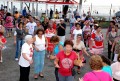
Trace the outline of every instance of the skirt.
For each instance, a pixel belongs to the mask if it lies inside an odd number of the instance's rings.
[[[103,52],[103,48],[92,48],[90,51],[90,53],[95,54],[102,54]]]

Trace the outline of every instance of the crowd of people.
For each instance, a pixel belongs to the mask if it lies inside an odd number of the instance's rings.
[[[33,62],[34,66],[34,79],[38,79],[38,77],[44,78],[44,73],[43,73],[45,57],[46,53],[48,58],[51,60],[54,60],[55,69],[55,73],[56,81],[74,81],[74,77],[76,73],[76,69],[74,69],[74,66],[77,67],[77,73],[80,74],[80,68],[83,67],[86,62],[86,59],[84,53],[89,59],[90,57],[89,62],[90,67],[93,71],[87,73],[82,77],[84,78],[79,78],[79,81],[112,81],[112,80],[116,81],[120,81],[120,34],[119,32],[117,23],[114,21],[110,21],[110,27],[109,25],[105,38],[102,32],[102,27],[98,25],[100,24],[96,22],[95,22],[93,17],[89,15],[83,14],[83,16],[79,16],[77,12],[73,14],[71,18],[69,18],[70,30],[70,38],[66,36],[66,22],[61,18],[59,23],[58,23],[53,19],[49,20],[49,18],[45,17],[43,22],[40,21],[40,19],[29,14],[24,15],[20,14],[16,10],[14,14],[12,14],[8,12],[4,12],[4,8],[3,10],[0,10],[0,63],[4,62],[3,61],[2,54],[2,50],[7,41],[7,38],[12,37],[14,37],[14,43],[16,47],[15,58],[15,60],[19,62],[20,70],[20,81],[29,81],[30,67],[30,66]],[[104,50],[104,41],[107,40],[108,46],[108,53],[107,57],[103,54]],[[13,28],[15,29],[14,34],[14,36],[12,36]],[[111,62],[116,62],[112,64],[111,63]]]

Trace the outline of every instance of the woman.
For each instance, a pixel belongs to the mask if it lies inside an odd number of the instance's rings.
[[[110,68],[111,63],[109,59],[102,55],[99,56],[103,59],[102,60],[103,64],[102,62],[103,66],[102,70],[110,74],[111,78],[112,76],[112,71],[111,66]]]
[[[92,45],[92,49],[89,51],[93,54],[102,54],[103,52],[103,46],[104,48],[103,41],[103,34],[101,32],[101,27],[99,26],[96,27],[96,32],[94,33],[92,33],[91,37]]]
[[[81,27],[79,23],[77,23],[75,24],[76,28],[76,29],[73,30],[73,35],[75,41],[77,37],[77,34],[82,34],[82,30]]]
[[[4,44],[7,42],[6,39],[5,37],[4,39],[4,27],[2,26],[2,22],[0,22],[1,23],[0,28],[0,63],[3,62],[2,53],[2,49],[4,48]]]
[[[80,61],[81,59],[83,63],[85,63],[85,59],[83,55],[83,51],[87,56],[91,56],[87,53],[83,40],[82,42],[82,35],[81,34],[77,34],[77,36],[76,40],[73,40],[73,45],[74,43],[73,48],[73,50],[78,54]],[[80,67],[78,67],[77,73],[80,74]]]
[[[78,80],[80,81],[112,81],[112,79],[109,74],[101,70],[103,66],[102,64],[102,60],[100,56],[98,55],[95,55],[91,56],[91,57],[89,61],[89,64],[91,68],[93,71],[87,73],[83,76],[84,77]]]
[[[111,65],[112,71],[113,80],[116,81],[120,81],[120,53],[117,58],[117,62],[116,62]]]
[[[5,23],[4,25],[6,29],[6,37],[11,37],[12,33],[12,28],[14,27],[13,24],[13,18],[10,13],[8,13],[6,14]]]
[[[54,62],[56,68],[60,68],[58,69],[58,73],[59,81],[74,81],[74,76],[72,76],[72,70],[74,65],[74,61],[78,58],[76,53],[73,51],[72,52],[73,42],[69,40],[66,40],[64,44],[64,50],[60,52],[56,55],[56,58]]]
[[[44,29],[43,26],[42,26],[40,21],[38,20],[36,21],[37,27],[35,27],[35,32],[34,32],[36,35],[36,31],[39,29]]]
[[[108,37],[108,33],[111,32],[112,28],[113,27],[114,27],[116,23],[113,21],[112,22],[111,20],[110,25],[107,30],[106,35],[106,39]]]
[[[118,36],[117,33],[116,31],[115,33],[115,27],[112,27],[111,33],[110,31],[108,34],[108,58],[111,59],[111,51],[112,45],[114,41],[114,39]],[[113,49],[112,56],[112,61],[114,57],[114,47]]]
[[[115,49],[113,57],[114,57],[113,61],[117,61],[118,54],[120,53],[120,33],[119,36],[115,38],[115,39],[112,45],[111,51],[113,52],[115,46]]]
[[[45,34],[46,39],[47,37],[48,45],[47,52],[49,55],[52,54],[54,46],[50,41],[50,39],[51,37],[56,35],[56,29],[55,31],[52,27],[52,24],[49,24],[49,27],[46,29]]]
[[[64,43],[60,42],[59,37],[57,36],[52,36],[50,40],[52,44],[53,42],[54,46],[54,55],[55,55],[54,59],[55,59],[57,54],[64,49],[63,48]],[[58,74],[58,68],[55,68],[55,73],[56,81],[59,81]]]
[[[20,73],[20,80],[18,81],[29,81],[30,65],[31,64],[33,63],[32,57],[33,55],[33,46],[32,48],[33,39],[31,35],[26,35],[25,38],[25,42],[22,46],[20,59],[19,59]]]
[[[84,23],[85,26],[83,28],[83,35],[85,46],[88,46],[89,48],[89,45],[91,33],[90,21],[88,20],[87,19]]]
[[[16,30],[16,51],[15,60],[18,60],[19,52],[20,54],[20,49],[22,46],[24,42],[25,30],[23,29],[23,25],[24,26],[22,22],[21,21],[18,25],[18,28]]]
[[[34,78],[37,79],[38,78],[38,74],[42,79],[44,76],[42,72],[44,67],[44,65],[45,53],[45,49],[46,49],[48,45],[46,44],[48,44],[47,41],[47,40],[44,35],[44,30],[42,29],[38,29],[36,32],[36,34],[33,39],[34,39],[34,71],[35,73]]]

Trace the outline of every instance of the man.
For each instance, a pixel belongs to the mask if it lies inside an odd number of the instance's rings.
[[[26,25],[26,29],[28,29],[28,34],[30,35],[34,35],[34,32],[35,28],[37,25],[33,20],[32,16],[29,16],[29,21]]]
[[[65,35],[66,25],[64,22],[64,19],[60,19],[60,22],[57,26],[57,35],[59,36],[60,40],[60,41],[64,43],[65,39]]]
[[[50,13],[50,19],[52,19],[53,14],[53,10],[51,8]]]

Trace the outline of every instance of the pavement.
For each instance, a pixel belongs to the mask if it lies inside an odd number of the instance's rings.
[[[3,50],[3,63],[0,63],[0,81],[19,81],[19,73],[20,75],[19,71],[19,68],[18,61],[15,61],[15,45],[13,43],[13,37],[9,38],[7,38],[7,42],[6,46],[7,48]],[[34,74],[34,70],[33,66],[34,68],[33,64],[31,65],[30,78],[29,76],[30,81],[55,81],[54,68],[53,60],[46,59],[48,58],[46,56],[45,61],[44,73],[43,71],[44,74],[44,78],[40,78],[40,76],[38,80],[36,80],[33,78]],[[87,61],[88,62],[84,65],[85,66],[81,68],[81,73],[76,75],[75,77],[75,81],[78,81],[78,78],[83,76],[86,72],[91,71],[91,70],[88,63],[89,58],[86,56],[85,57]],[[107,57],[107,44],[105,39],[105,46],[104,53]],[[67,26],[66,38],[69,39],[69,26]],[[105,29],[102,30],[104,36],[107,30]]]

